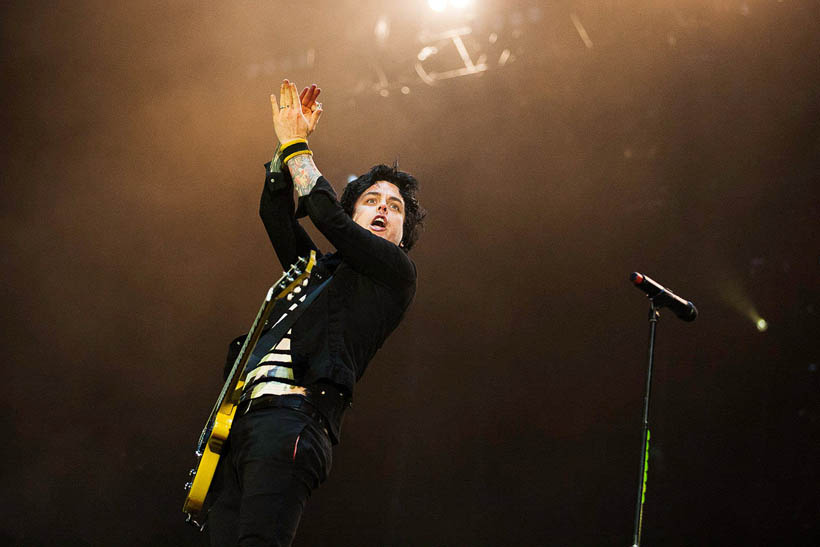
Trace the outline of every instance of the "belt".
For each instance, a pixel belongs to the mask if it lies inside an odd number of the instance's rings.
[[[265,395],[244,401],[239,404],[237,410],[239,415],[243,415],[252,411],[264,408],[285,408],[297,411],[306,415],[317,421],[321,425],[327,435],[329,435],[329,425],[328,421],[325,417],[305,396],[296,394],[290,394],[288,395]]]

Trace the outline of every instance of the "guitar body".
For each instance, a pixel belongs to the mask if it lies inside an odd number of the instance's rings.
[[[212,429],[202,452],[196,451],[197,461],[191,472],[192,480],[189,487],[189,491],[182,510],[190,516],[201,512],[205,498],[209,490],[224,444],[228,437],[238,405],[230,398],[221,405],[216,415]],[[241,381],[238,387],[241,394]]]
[[[187,492],[182,511],[187,514],[187,521],[203,530],[204,520],[201,514],[205,499],[209,491],[225,443],[229,436],[244,384],[243,373],[248,360],[263,331],[266,322],[275,303],[282,298],[293,299],[293,294],[300,292],[302,285],[306,283],[315,263],[315,251],[311,251],[310,259],[299,259],[269,290],[247,336],[199,439],[195,453],[196,463],[189,473],[190,480],[185,486]]]

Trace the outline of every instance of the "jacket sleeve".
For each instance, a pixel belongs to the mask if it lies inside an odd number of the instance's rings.
[[[393,243],[375,235],[353,221],[340,204],[333,189],[324,177],[320,177],[312,191],[299,199],[299,213],[306,212],[315,226],[339,252],[344,260],[357,271],[390,287],[404,287],[415,282],[416,276],[415,266],[404,251]]]
[[[260,201],[260,208],[259,212],[267,233],[283,269],[287,269],[300,257],[306,257],[311,250],[318,249],[296,219],[294,207],[292,179],[286,170],[282,170],[277,157],[265,165],[266,177]]]

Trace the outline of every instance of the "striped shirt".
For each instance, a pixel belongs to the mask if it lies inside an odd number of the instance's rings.
[[[292,329],[289,329],[282,339],[265,354],[255,368],[248,372],[245,378],[241,400],[247,400],[266,395],[306,394],[304,387],[296,385],[292,366],[291,343],[291,337]],[[303,295],[287,309],[289,313],[295,310],[300,303],[304,302],[306,295]],[[295,294],[291,293],[289,296],[291,301]],[[286,318],[287,312],[279,320]],[[297,288],[297,293],[302,291]]]

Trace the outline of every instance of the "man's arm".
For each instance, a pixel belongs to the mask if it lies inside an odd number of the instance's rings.
[[[317,99],[322,90],[314,84],[303,89],[299,96],[299,103],[301,107],[302,114],[308,118],[308,124],[306,137],[314,132],[322,113],[322,103],[318,102]],[[277,147],[270,165],[270,171],[283,172],[282,143],[281,140]],[[274,123],[276,119],[277,109],[275,98],[272,94],[271,99],[273,111]]]
[[[281,164],[275,156],[273,161],[266,165],[266,174],[264,186],[261,194],[259,212],[269,238],[283,268],[287,269],[297,258],[306,256],[312,250],[317,250],[316,246],[296,219],[295,215],[293,193],[293,184],[286,170],[281,170]]]
[[[322,176],[315,164],[311,155],[304,154],[295,157],[288,161],[287,166],[290,172],[293,182],[294,187],[300,197],[308,195],[314,188],[318,179]]]
[[[292,178],[294,187],[300,197],[300,209],[303,203],[314,225],[355,269],[389,286],[405,286],[415,281],[415,268],[405,252],[391,242],[377,236],[355,223],[340,205],[332,188],[315,165],[312,154],[303,153],[288,158],[287,166]],[[303,109],[294,107],[299,101],[295,85],[285,79],[280,90],[280,104],[271,96],[274,126],[280,142],[286,142],[305,139],[321,114],[321,108],[312,112],[310,121],[305,117]]]
[[[304,204],[313,223],[330,242],[354,268],[388,285],[403,285],[415,279],[415,269],[404,251],[391,242],[374,235],[354,222],[339,203],[334,192],[317,168],[311,155],[303,154],[290,159],[287,164],[293,179],[293,183],[300,198],[304,197]],[[325,181],[323,187],[314,190],[321,177]]]
[[[306,256],[310,250],[317,250],[316,246],[295,218],[293,195],[293,182],[287,168],[283,168],[282,144],[279,144],[270,163],[266,164],[266,178],[260,201],[260,216],[265,226],[267,233],[282,266],[286,269],[300,257]],[[295,110],[299,110],[303,116],[307,114],[311,116],[306,128],[307,136],[314,130],[321,114],[321,105],[316,99],[321,91],[315,84],[304,89],[297,97],[294,93]],[[271,100],[274,110],[273,114],[275,123],[279,112],[275,99],[272,95]],[[291,99],[291,88],[287,86],[288,99]],[[285,93],[285,82],[281,88]]]

